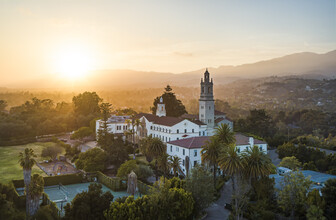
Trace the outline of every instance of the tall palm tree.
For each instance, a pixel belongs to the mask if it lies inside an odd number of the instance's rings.
[[[235,138],[234,133],[231,129],[227,124],[221,124],[216,130],[215,136],[217,136],[219,140],[223,145],[227,147],[229,145],[235,142]]]
[[[23,169],[24,182],[26,193],[26,212],[28,217],[29,215],[29,209],[31,205],[30,200],[29,185],[31,181],[31,170],[34,165],[36,162],[34,158],[37,156],[34,153],[33,149],[29,148],[25,148],[24,152],[20,152],[19,157],[19,163],[20,165]]]
[[[165,178],[166,178],[169,171],[171,167],[169,161],[169,156],[165,151],[162,155],[157,158],[157,160],[158,168],[163,172],[164,180],[164,184],[165,182]]]
[[[39,206],[39,202],[44,190],[44,181],[43,177],[37,174],[34,174],[31,179],[31,181],[28,187],[29,187],[29,191],[30,195],[31,205],[29,209],[29,215],[31,216],[35,215],[38,210]]]
[[[181,165],[181,159],[177,156],[173,156],[169,158],[171,166],[171,167],[173,170],[174,176],[178,176],[178,172],[181,168],[180,163]]]
[[[259,177],[263,177],[267,176],[271,173],[273,168],[271,160],[268,156],[261,151],[259,150],[258,146],[253,146],[249,151],[245,152],[242,154],[245,165],[246,163],[245,172],[245,176],[251,180],[249,181],[258,179]]]
[[[223,147],[223,145],[220,141],[220,140],[217,136],[213,136],[206,144],[201,151],[201,155],[202,163],[207,163],[211,166],[213,166],[213,170],[214,186],[216,186],[216,175],[218,164],[218,160],[219,156],[222,151]]]
[[[157,158],[161,155],[166,152],[166,147],[164,143],[158,138],[152,138],[152,139],[149,144],[148,147],[147,151],[152,157]]]
[[[158,158],[165,153],[166,153],[166,145],[158,138],[152,138],[148,144],[147,150],[146,150],[148,155],[151,157],[156,159],[155,162],[155,168],[156,182],[158,179],[158,175],[157,171],[158,163]]]
[[[223,150],[223,151],[219,158],[218,163],[221,168],[225,174],[231,176],[233,193],[234,206],[236,211],[236,216],[239,220],[241,213],[240,214],[239,204],[238,196],[239,192],[238,187],[238,182],[242,180],[245,165],[245,161],[243,160],[241,156],[238,152],[236,147],[235,144],[230,144],[227,149]]]

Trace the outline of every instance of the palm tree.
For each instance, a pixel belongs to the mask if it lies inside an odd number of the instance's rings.
[[[218,159],[221,152],[222,152],[223,146],[220,140],[217,136],[213,136],[207,143],[203,148],[201,151],[201,155],[202,163],[209,163],[210,166],[213,166],[213,170],[214,186],[216,186],[216,173],[218,165]]]
[[[165,178],[166,178],[169,171],[171,167],[169,161],[169,156],[165,151],[162,155],[157,158],[157,160],[158,168],[163,172],[164,180],[164,184],[165,182]]]
[[[166,152],[166,147],[164,143],[158,138],[152,138],[152,139],[149,144],[148,147],[147,151],[152,157],[157,158],[161,155]]]
[[[220,125],[216,130],[215,136],[217,136],[220,142],[227,147],[229,145],[235,142],[235,138],[234,133],[231,129],[227,124],[220,124]]]
[[[271,160],[268,156],[261,151],[259,150],[258,146],[253,146],[249,151],[242,153],[244,162],[246,165],[245,172],[245,176],[251,180],[249,181],[258,179],[259,177],[263,177],[267,176],[271,173],[273,168]]]
[[[181,160],[178,156],[174,156],[169,158],[171,166],[171,167],[173,170],[174,176],[178,176],[178,172],[181,168],[180,163],[181,165]]]
[[[31,205],[29,209],[29,215],[31,216],[35,215],[39,207],[39,202],[44,190],[44,181],[43,177],[37,174],[34,174],[28,187],[29,187],[29,192],[30,196],[29,196],[31,201]]]
[[[164,143],[158,138],[152,138],[149,142],[146,150],[149,157],[157,159],[155,161],[155,166],[156,182],[158,179],[157,169],[158,163],[158,158],[165,153],[166,153],[166,147]]]
[[[242,175],[244,171],[245,164],[238,152],[236,146],[235,148],[235,144],[230,144],[227,149],[223,150],[223,151],[219,158],[218,163],[221,168],[225,174],[231,176],[232,184],[234,205],[237,219],[239,219],[241,214],[239,202],[239,191],[237,188],[238,182],[242,180]]]
[[[34,165],[36,162],[34,158],[36,156],[34,153],[33,149],[29,148],[25,148],[24,152],[20,152],[19,157],[19,163],[22,168],[23,166],[24,185],[25,185],[26,195],[26,212],[28,217],[29,215],[29,211],[30,205],[31,207],[30,200],[29,185],[31,181],[31,170]]]

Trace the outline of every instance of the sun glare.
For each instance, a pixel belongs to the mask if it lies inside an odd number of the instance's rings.
[[[60,50],[56,58],[56,66],[57,72],[62,78],[66,78],[70,80],[77,80],[81,79],[87,75],[90,70],[92,70],[93,66],[93,60],[91,56],[90,55],[89,51],[79,47],[70,46],[62,50]]]

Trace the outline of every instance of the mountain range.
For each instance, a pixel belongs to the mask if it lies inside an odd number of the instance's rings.
[[[253,63],[234,66],[221,66],[217,68],[208,68],[211,75],[217,85],[225,84],[242,79],[247,79],[272,76],[284,76],[293,75],[305,78],[321,79],[328,78],[336,78],[336,49],[324,54],[320,54],[308,52],[298,53],[293,54],[273,59]],[[108,89],[133,88],[155,88],[162,87],[168,84],[175,86],[192,87],[198,86],[205,70],[203,67],[202,69],[176,74],[164,72],[150,72],[130,70],[102,70],[92,71],[89,77],[83,82],[76,83],[76,89],[99,89],[104,90]],[[57,88],[68,87],[63,82],[55,80],[45,79],[41,79],[38,81],[25,82],[19,87],[30,88],[37,88],[36,85],[43,85],[43,88]]]
[[[277,58],[254,63],[235,66],[221,66],[217,68],[207,68],[217,84],[226,84],[241,79],[246,79],[259,77],[295,75],[304,78],[312,78],[317,79],[332,78],[336,77],[336,50],[323,54],[318,54],[309,52],[297,53]],[[98,85],[102,88],[125,86],[146,87],[161,87],[169,83],[169,84],[177,86],[198,86],[205,70],[205,68],[197,70],[178,74],[155,72],[148,72],[128,70],[105,70],[95,71],[90,80],[91,85]]]

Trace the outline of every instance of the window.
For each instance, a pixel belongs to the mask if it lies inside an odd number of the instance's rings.
[[[248,147],[246,147],[246,151],[248,151]]]
[[[209,106],[209,111],[211,108],[211,106]]]
[[[179,129],[177,129],[177,133],[179,133]]]
[[[194,150],[194,155],[196,158],[197,154],[197,150]]]
[[[205,136],[205,131],[203,131],[203,136]]]
[[[240,153],[240,147],[238,147],[238,153]]]
[[[201,109],[204,109],[204,106],[201,106]]]
[[[117,130],[121,130],[121,126],[117,126]]]
[[[199,133],[199,136],[201,136],[201,130]]]
[[[165,137],[166,143],[167,141],[167,137]]]
[[[197,164],[197,161],[194,161],[194,166],[198,165]]]
[[[179,152],[179,147],[176,147],[176,151]]]
[[[204,116],[202,113],[201,115],[202,119]]]
[[[262,146],[259,147],[260,151],[263,151]]]
[[[182,165],[185,166],[185,160],[183,158],[182,163]]]
[[[150,129],[153,130],[153,126],[151,126]]]
[[[172,145],[170,145],[170,152],[172,152]]]
[[[185,149],[183,149],[183,155],[185,155]]]
[[[194,129],[192,129],[192,133],[194,133]]]
[[[171,138],[169,136],[169,141],[171,141]]]
[[[184,129],[184,133],[187,133],[187,129]]]
[[[179,138],[175,139],[178,140],[179,140]]]
[[[208,93],[211,93],[211,89],[212,88],[208,87]]]

